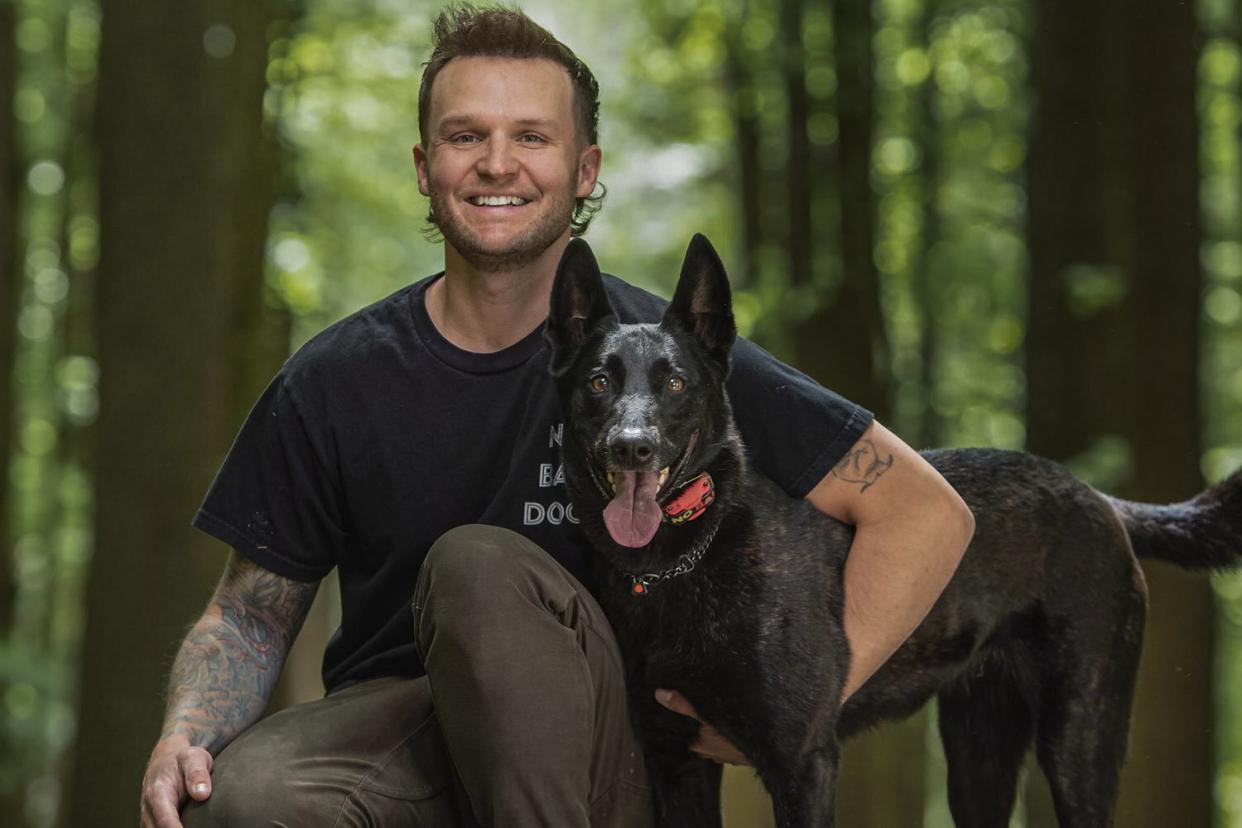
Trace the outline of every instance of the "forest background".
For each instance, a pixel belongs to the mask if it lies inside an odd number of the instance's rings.
[[[914,445],[1022,447],[1064,461],[1090,483],[1134,499],[1178,501],[1242,464],[1242,65],[1240,0],[1165,2],[1109,0],[531,0],[524,8],[574,48],[600,77],[607,205],[588,235],[604,267],[667,296],[689,235],[707,232],[730,267],[742,332],[869,408]],[[289,351],[334,320],[442,266],[440,248],[427,240],[409,149],[417,139],[416,91],[436,2],[417,0],[0,0],[0,469],[0,663],[0,826],[132,826],[143,766],[160,728],[163,686],[175,647],[218,579],[227,550],[190,529],[188,521],[248,408]],[[1151,616],[1118,824],[1123,826],[1242,825],[1242,576],[1193,577],[1150,565]],[[840,809],[842,826],[949,825],[933,710],[847,748]],[[324,590],[288,667],[278,705],[320,695],[318,660],[336,613],[333,589]],[[730,828],[771,824],[747,772],[730,771],[726,810]],[[1015,825],[1053,825],[1045,784],[1030,772]]]

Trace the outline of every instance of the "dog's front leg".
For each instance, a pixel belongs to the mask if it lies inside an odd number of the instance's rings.
[[[776,825],[780,828],[832,828],[835,824],[835,795],[839,758],[838,746],[834,738],[830,743],[803,754],[800,763],[772,771],[761,771],[761,776],[772,798]]]
[[[720,797],[722,767],[718,763],[686,754],[683,759],[647,754],[647,769],[652,787],[656,811],[656,827],[662,828],[722,828]]]
[[[631,689],[630,708],[636,731],[643,741],[646,770],[652,788],[657,828],[723,828],[720,801],[721,766],[715,762],[697,757],[689,751],[689,746],[697,738],[700,725],[695,719],[675,713],[656,702],[654,695],[656,684],[645,683],[632,676],[629,683]]]

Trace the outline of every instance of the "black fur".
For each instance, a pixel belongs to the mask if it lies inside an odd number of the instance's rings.
[[[1182,505],[1150,506],[1106,498],[1054,463],[1021,453],[986,450],[935,451],[924,454],[965,499],[976,517],[976,533],[959,570],[927,618],[900,650],[843,707],[838,704],[849,661],[842,625],[842,575],[852,531],[747,468],[723,384],[735,330],[724,269],[706,238],[694,236],[673,301],[660,325],[620,325],[609,305],[594,258],[584,242],[572,241],[558,269],[546,335],[566,419],[563,467],[584,530],[597,549],[597,592],[624,652],[633,715],[644,743],[661,826],[719,826],[719,766],[688,753],[698,725],[661,707],[652,697],[656,687],[674,688],[751,759],[773,799],[778,826],[832,826],[839,740],[882,721],[909,716],[935,695],[949,770],[950,805],[957,826],[1007,826],[1022,760],[1033,743],[1051,786],[1060,825],[1107,826],[1112,818],[1145,617],[1146,587],[1130,545],[1140,554],[1198,568],[1236,566],[1242,546],[1242,479],[1237,476]],[[609,470],[675,468],[660,496],[704,470],[715,480],[717,500],[699,519],[679,526],[662,525],[646,548],[620,547],[604,526]],[[634,595],[632,575],[666,569],[710,538],[706,553],[691,571],[653,583],[645,595]],[[669,390],[669,375],[685,377],[685,391]],[[603,375],[607,388],[592,388],[592,379]]]

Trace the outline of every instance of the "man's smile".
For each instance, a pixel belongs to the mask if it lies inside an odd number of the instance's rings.
[[[480,207],[518,207],[529,203],[529,200],[513,195],[503,195],[487,196],[481,195],[479,196],[471,196],[466,199],[470,204]]]

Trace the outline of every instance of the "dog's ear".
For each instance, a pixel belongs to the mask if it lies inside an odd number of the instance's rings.
[[[727,370],[729,363],[729,355],[737,332],[731,306],[731,291],[723,264],[709,241],[701,234],[695,234],[689,244],[673,299],[664,315],[665,324],[671,323],[696,336],[711,356]]]
[[[544,333],[551,352],[551,373],[558,377],[569,368],[573,352],[587,340],[598,325],[607,320],[615,323],[616,315],[607,295],[598,264],[588,244],[580,238],[574,238],[569,243],[559,262],[550,300],[550,310]]]

